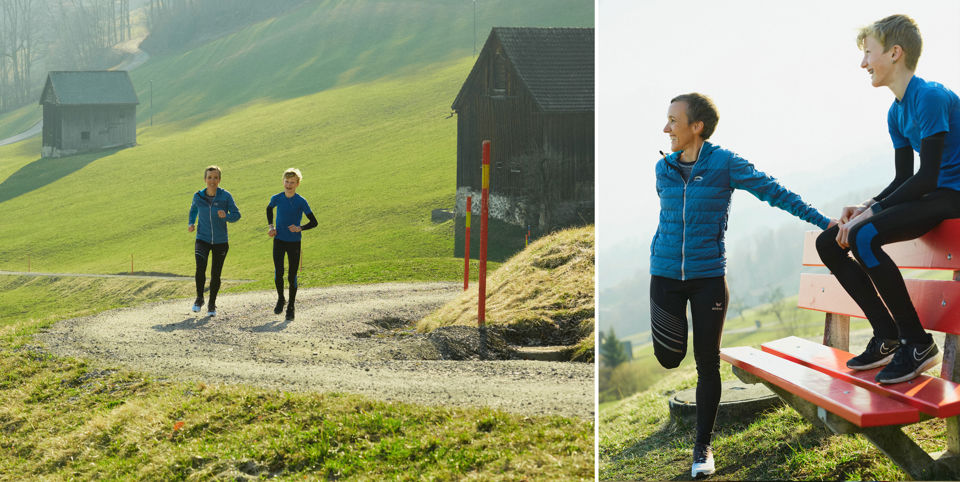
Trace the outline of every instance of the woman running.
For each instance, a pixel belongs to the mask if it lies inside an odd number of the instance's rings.
[[[207,312],[208,316],[216,316],[216,298],[220,287],[223,264],[229,248],[226,223],[239,221],[241,215],[230,193],[219,187],[221,179],[221,169],[217,166],[208,166],[204,172],[205,187],[194,194],[189,213],[189,232],[196,230],[195,252],[196,268],[195,276],[197,296],[192,308],[192,312],[200,312],[204,303],[203,294],[208,256],[212,253],[210,292]]]

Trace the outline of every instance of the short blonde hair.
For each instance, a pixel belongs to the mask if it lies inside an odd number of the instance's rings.
[[[292,177],[297,177],[298,181],[302,181],[302,174],[300,170],[296,168],[289,168],[284,172],[283,176],[283,180]]]
[[[906,65],[911,71],[915,70],[922,48],[922,39],[916,22],[907,15],[897,14],[879,20],[868,26],[861,28],[857,37],[857,48],[864,49],[865,41],[868,36],[873,36],[883,47],[885,53],[895,45],[900,45],[904,52]]]
[[[206,179],[207,175],[208,172],[213,171],[217,171],[219,176],[222,178],[222,172],[220,167],[215,165],[211,165],[204,169],[204,179]]]

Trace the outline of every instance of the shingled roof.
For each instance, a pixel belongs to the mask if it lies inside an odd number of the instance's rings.
[[[495,27],[492,31],[473,69],[461,89],[452,106],[456,110],[473,79],[480,71],[481,60],[491,54],[491,40],[496,37],[502,46],[504,53],[541,110],[545,112],[594,112],[594,28],[563,28]]]
[[[40,104],[73,105],[115,104],[139,104],[137,96],[127,71],[54,71],[49,72],[43,92],[40,99]]]

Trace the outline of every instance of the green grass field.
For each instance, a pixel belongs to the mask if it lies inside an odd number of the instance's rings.
[[[463,261],[453,258],[453,222],[431,224],[430,209],[452,207],[455,189],[456,118],[450,118],[450,105],[472,66],[472,3],[358,0],[315,2],[189,51],[155,58],[131,74],[140,99],[138,147],[58,159],[41,159],[39,138],[0,148],[0,270],[34,271],[112,273],[135,271],[192,274],[194,235],[185,230],[192,193],[203,187],[202,171],[210,163],[223,167],[222,187],[232,192],[244,217],[230,227],[230,245],[223,277],[253,282],[225,284],[225,291],[266,289],[272,286],[271,242],[265,231],[268,197],[280,191],[282,170],[295,165],[305,173],[299,192],[310,201],[320,226],[304,234],[301,287],[408,280],[459,280]],[[191,282],[0,276],[0,472],[24,478],[167,479],[241,477],[400,479],[587,479],[593,477],[593,421],[515,415],[483,409],[453,409],[386,403],[344,394],[292,394],[251,388],[184,383],[71,359],[51,358],[32,346],[32,334],[57,321],[113,308],[192,295]],[[484,2],[480,9],[480,45],[492,25],[591,26],[594,3],[568,0],[561,2]],[[36,105],[0,116],[0,133],[13,134],[30,125]],[[149,106],[148,81],[153,81],[154,107]]]

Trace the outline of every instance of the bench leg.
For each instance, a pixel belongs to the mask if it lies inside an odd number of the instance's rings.
[[[850,317],[846,315],[842,315],[828,312],[825,316],[825,327],[823,341],[823,345],[839,349],[845,351],[849,351],[849,337]]]

